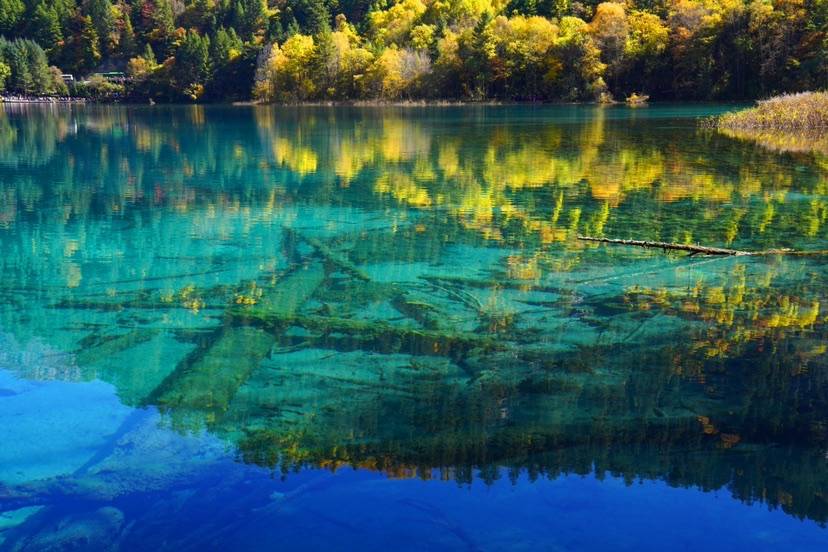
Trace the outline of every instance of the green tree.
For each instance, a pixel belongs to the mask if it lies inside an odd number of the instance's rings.
[[[84,13],[90,17],[92,21],[99,40],[99,50],[103,56],[108,56],[113,53],[112,49],[114,45],[112,40],[115,27],[115,20],[113,14],[112,5],[109,0],[86,0],[84,6]]]
[[[122,23],[119,39],[119,49],[117,53],[118,56],[124,58],[130,58],[137,50],[137,43],[131,19],[130,13],[126,5],[121,5]]]
[[[175,26],[173,9],[170,0],[144,0],[140,10],[140,21],[139,30],[144,42],[151,43],[156,54],[164,58],[168,55],[174,40]]]
[[[288,30],[286,34],[289,36],[293,34],[297,31],[307,34],[316,35],[330,28],[331,14],[327,4],[322,0],[288,0],[286,7],[283,13],[282,24],[283,28]],[[291,27],[295,27],[295,31],[290,31]]]
[[[0,0],[0,35],[13,35],[18,26],[25,11],[26,7],[23,0]]]
[[[252,39],[254,35],[263,27],[265,11],[265,7],[264,0],[236,0],[233,8],[232,25],[244,39]]]
[[[33,93],[38,94],[49,94],[54,92],[54,82],[46,54],[42,48],[36,43],[30,40],[25,40],[21,42],[25,52],[27,64],[32,81]]]
[[[214,71],[220,71],[224,65],[239,55],[240,55],[243,49],[243,43],[236,33],[235,29],[231,28],[228,30],[221,26],[215,34],[210,42],[210,62]]]
[[[465,72],[462,79],[466,87],[466,95],[473,98],[480,99],[487,97],[489,92],[489,88],[492,78],[492,61],[496,58],[495,40],[492,28],[492,18],[490,12],[484,12],[471,34],[466,33],[459,44],[459,54],[464,63]]]
[[[41,1],[36,5],[29,23],[31,37],[51,53],[63,39],[63,34],[61,24],[56,10],[45,1]]]
[[[55,89],[55,83],[52,71],[48,64],[47,56],[41,47],[33,41],[25,39],[18,39],[10,41],[0,38],[0,62],[7,70],[2,70],[5,75],[3,79],[5,88],[16,93],[37,95],[54,93]]]
[[[29,94],[34,92],[34,83],[29,66],[28,57],[26,50],[23,45],[21,40],[17,40],[10,42],[3,40],[0,43],[0,48],[3,52],[3,58],[10,68],[10,75],[8,81],[7,88],[11,91],[24,94]]]
[[[48,93],[60,95],[68,95],[69,91],[67,86],[62,77],[62,72],[58,67],[50,66],[49,69],[49,85],[50,89]]]
[[[209,56],[210,42],[208,37],[202,36],[195,30],[189,30],[175,54],[175,73],[178,86],[180,90],[193,99],[198,99],[203,93],[203,85],[209,72]]]
[[[0,61],[0,92],[5,91],[7,81],[11,75],[11,67],[3,61]]]
[[[149,63],[153,65],[157,65],[157,60],[151,45],[147,43],[143,52],[142,57]]]
[[[315,48],[310,63],[311,69],[314,76],[315,87],[319,92],[321,96],[327,99],[331,99],[335,96],[336,92],[335,86],[338,73],[338,64],[336,47],[333,42],[332,32],[328,29],[325,29],[315,37]]]

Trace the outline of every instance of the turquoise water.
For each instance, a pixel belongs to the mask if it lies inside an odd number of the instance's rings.
[[[806,252],[828,249],[828,159],[819,153],[777,151],[699,129],[696,121],[730,106],[357,108],[5,106],[0,122],[0,550],[263,550],[530,550],[675,549],[824,550],[828,544],[828,293],[826,256],[804,255],[714,258],[578,241],[578,234],[701,244],[747,250],[787,247]]]

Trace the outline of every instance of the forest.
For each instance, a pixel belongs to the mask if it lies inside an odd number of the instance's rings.
[[[828,0],[628,0],[621,2],[543,0],[0,0],[0,90],[5,94],[46,95],[63,94],[138,101],[234,101],[254,99],[267,102],[339,101],[344,100],[607,101],[638,93],[660,100],[748,100],[785,92],[822,89],[828,86]],[[104,78],[104,74],[123,73],[123,79]],[[61,74],[72,74],[75,81],[64,82]]]

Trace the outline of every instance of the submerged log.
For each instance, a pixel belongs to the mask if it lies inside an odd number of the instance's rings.
[[[577,236],[578,240],[611,244],[668,250],[686,251],[691,253],[691,256],[697,254],[727,256],[760,256],[784,254],[825,254],[825,252],[797,252],[791,249],[784,248],[780,249],[771,249],[759,251],[748,251],[714,247],[709,247],[697,245],[641,240],[630,240],[606,238],[586,236]]]
[[[318,254],[331,264],[337,267],[344,272],[362,281],[370,281],[371,279],[365,272],[360,269],[350,261],[335,252],[319,240],[311,237],[302,235],[297,232],[297,236],[299,237],[316,250]]]
[[[259,327],[221,327],[206,346],[197,349],[181,362],[169,376],[147,397],[146,402],[166,407],[178,408],[183,407],[202,411],[223,412],[237,391],[270,352],[274,342],[274,336]],[[279,281],[258,300],[257,309],[272,316],[283,317],[293,317],[297,311],[314,293],[325,278],[325,272],[320,262],[309,266],[299,268]]]
[[[198,349],[182,361],[170,375],[147,397],[146,402],[164,407],[187,408],[205,411],[223,411],[238,389],[249,377],[271,350],[274,340],[268,333],[257,328],[228,328],[220,330],[211,346],[204,349]]]
[[[399,312],[405,316],[414,320],[427,329],[434,330],[440,327],[439,320],[435,317],[436,311],[432,305],[419,301],[409,300],[404,294],[400,294],[391,299],[391,305]]]
[[[114,336],[106,336],[98,339],[95,343],[84,347],[75,354],[76,363],[80,366],[85,366],[108,359],[124,351],[149,341],[161,333],[161,329],[139,328],[123,334]]]
[[[265,289],[261,297],[256,300],[257,308],[284,315],[290,315],[297,311],[316,291],[322,283],[326,276],[324,268],[320,262],[316,262],[309,265],[300,267],[276,282],[274,287]]]
[[[458,286],[489,290],[500,289],[511,289],[525,292],[560,293],[563,291],[561,287],[538,285],[528,281],[521,281],[505,279],[487,279],[463,277],[447,275],[420,275],[419,278],[431,283],[442,283],[453,284]]]
[[[505,344],[500,340],[471,333],[444,331],[398,326],[383,322],[358,320],[321,316],[282,315],[260,311],[256,309],[235,309],[228,313],[230,320],[240,326],[262,327],[278,335],[282,334],[285,328],[293,326],[320,333],[324,336],[347,336],[358,342],[358,347],[385,352],[397,351],[417,355],[461,357],[472,348],[480,348],[484,350],[500,350],[505,348]]]

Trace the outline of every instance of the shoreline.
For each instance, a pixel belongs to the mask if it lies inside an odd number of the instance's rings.
[[[410,107],[414,108],[421,107],[517,106],[592,105],[600,106],[627,105],[623,102],[560,102],[484,100],[480,101],[468,100],[349,100],[324,101],[280,102],[264,102],[256,100],[180,103],[174,102],[131,101],[96,99],[73,97],[0,96],[0,104],[34,104],[38,105],[63,104],[83,104],[137,106],[219,106],[250,107]]]
[[[87,103],[87,100],[84,98],[64,96],[32,96],[2,95],[0,98],[0,104],[80,104]]]
[[[173,102],[132,101],[120,99],[115,101],[80,97],[34,96],[0,96],[0,104],[37,105],[66,105],[81,104],[109,106],[136,106],[140,107],[181,106],[210,106],[303,108],[308,107],[353,107],[360,108],[383,107],[414,108],[439,107],[489,107],[534,106],[538,107],[555,106],[584,106],[645,108],[651,105],[702,105],[710,103],[739,105],[742,101],[728,101],[720,102],[659,100],[643,103],[587,101],[557,102],[553,101],[483,100],[432,99],[426,100],[343,100],[287,102],[264,102],[256,100],[181,103]]]

